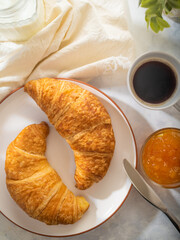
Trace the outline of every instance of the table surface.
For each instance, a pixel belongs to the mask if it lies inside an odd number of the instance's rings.
[[[127,240],[131,239],[136,240],[154,239],[173,240],[179,240],[179,234],[172,224],[165,215],[143,199],[139,193],[132,187],[129,196],[122,206],[115,215],[102,225],[91,231],[78,236],[70,237],[67,239],[80,240],[85,239],[89,240],[94,239],[100,239],[117,240],[115,239]],[[89,83],[100,89],[110,96],[120,107],[127,117],[133,129],[137,143],[138,153],[145,139],[153,132],[158,129],[166,127],[176,127],[180,128],[180,113],[173,107],[163,110],[157,110],[155,111],[143,108],[135,102],[128,91],[126,84],[121,84],[117,77],[109,76],[104,79],[100,78],[93,80]],[[148,51],[161,51],[166,52],[174,56],[180,60],[180,24],[174,22],[168,19],[171,27],[162,32],[156,34],[146,28],[146,23],[144,19],[144,9],[138,8],[138,0],[124,0],[129,28],[135,40],[136,50],[136,56]],[[25,231],[16,226],[0,214],[0,240],[31,240],[58,239],[56,238],[50,238],[36,235]],[[174,189],[165,189],[158,187],[152,186],[170,210],[180,219],[180,188]],[[60,238],[64,239],[68,238]]]

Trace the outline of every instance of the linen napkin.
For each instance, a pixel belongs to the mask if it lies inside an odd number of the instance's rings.
[[[26,81],[39,78],[48,77],[74,78],[82,81],[86,81],[100,77],[104,77],[114,72],[118,72],[120,76],[126,74],[129,67],[134,57],[134,45],[132,37],[127,26],[123,4],[123,0],[114,0],[112,1],[102,0],[44,0],[44,6],[45,14],[43,27],[34,35],[29,39],[23,42],[0,42],[0,101],[9,93],[16,88],[23,85]],[[120,77],[118,81],[123,81]]]

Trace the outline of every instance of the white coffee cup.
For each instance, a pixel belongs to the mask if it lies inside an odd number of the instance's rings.
[[[147,52],[136,59],[132,65],[128,72],[127,81],[128,88],[134,99],[140,104],[144,107],[151,109],[164,109],[169,107],[172,106],[176,107],[176,109],[180,111],[180,63],[177,59],[170,55],[166,53],[160,52]],[[154,61],[155,61],[163,63],[169,67],[173,72],[175,76],[176,81],[176,85],[174,90],[170,97],[163,101],[159,103],[152,103],[145,101],[141,98],[138,95],[135,90],[133,82],[136,71],[143,65],[143,64]]]

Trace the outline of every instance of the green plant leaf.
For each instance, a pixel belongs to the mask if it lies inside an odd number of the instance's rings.
[[[150,17],[145,15],[145,19],[147,23],[147,28],[149,28],[150,21]]]
[[[156,5],[154,6],[153,6],[147,9],[145,13],[146,15],[150,15],[155,14],[158,12],[158,6]]]
[[[168,4],[170,3],[166,2],[165,7],[165,11],[167,15],[172,9],[172,6]]]
[[[170,26],[167,21],[166,22],[163,18],[157,17],[156,18],[157,23],[162,29],[163,30],[165,28],[169,28]]]
[[[164,10],[165,13],[169,13],[174,7],[179,8],[180,8],[180,0],[139,0],[140,7],[147,8],[147,9],[145,13],[145,19],[147,23],[147,28],[150,26],[152,30],[156,33],[157,33],[165,28],[167,28],[171,26],[163,19],[162,14]]]
[[[156,33],[158,33],[160,30],[160,28],[158,24],[157,25],[156,17],[152,17],[154,18],[151,18],[150,22],[150,26],[152,30]]]
[[[180,9],[180,0],[167,0],[167,1],[172,8]]]
[[[147,23],[147,28],[148,28],[151,22],[152,17],[153,18],[156,18],[158,14],[160,16],[162,15],[158,13],[159,9],[158,11],[158,6],[154,5],[156,6],[153,6],[147,9],[145,13],[145,19]],[[153,28],[151,27],[153,31],[154,27]],[[151,23],[154,24],[154,23],[155,22]]]
[[[141,3],[141,7],[146,8],[148,8],[155,5],[157,1],[158,0],[142,0]]]
[[[146,10],[145,14],[148,15],[155,16],[156,15],[160,17],[162,16],[162,10],[163,10],[161,5],[157,4],[157,5],[151,7]]]
[[[139,7],[141,4],[142,0],[139,0]]]
[[[162,5],[163,9],[164,8],[167,1],[168,0],[158,0],[158,4]]]

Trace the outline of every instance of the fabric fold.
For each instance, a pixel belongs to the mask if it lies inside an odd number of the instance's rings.
[[[44,25],[42,29],[28,40],[24,42],[0,42],[0,100],[4,98],[8,93],[16,88],[21,86],[27,81],[34,79],[45,77],[60,77],[73,78],[85,81],[116,72],[123,75],[128,69],[134,57],[134,43],[127,26],[123,5],[123,0],[116,0],[109,2],[102,0],[97,1],[93,0],[82,0],[78,1],[74,0],[44,0],[45,14]]]

